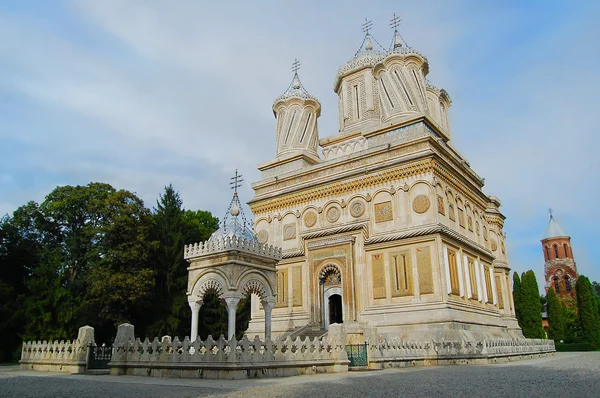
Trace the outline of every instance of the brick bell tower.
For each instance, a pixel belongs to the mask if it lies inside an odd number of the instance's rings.
[[[577,269],[572,250],[570,238],[555,220],[552,214],[552,209],[549,209],[550,217],[549,224],[541,241],[545,260],[545,269],[546,293],[550,287],[553,287],[558,297],[563,298],[575,297],[575,283],[578,277]]]

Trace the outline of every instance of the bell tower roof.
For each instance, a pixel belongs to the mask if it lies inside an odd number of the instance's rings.
[[[552,209],[549,209],[550,217],[549,223],[543,236],[541,240],[545,240],[560,237],[569,237],[569,235],[565,233],[563,229],[555,220],[552,213]]]
[[[300,67],[300,63],[296,58],[292,67],[294,74],[292,81],[284,93],[277,98],[274,102],[273,109],[278,102],[293,98],[297,98],[305,100],[312,100],[320,104],[317,98],[310,94],[304,87],[299,77],[298,72]]]

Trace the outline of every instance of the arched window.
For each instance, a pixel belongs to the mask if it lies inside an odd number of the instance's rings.
[[[546,252],[547,260],[550,260],[550,250],[548,246],[545,246]]]
[[[568,249],[568,245],[566,243],[562,246],[564,247],[565,258],[569,257]]]
[[[555,258],[558,259],[559,257],[558,251],[558,247],[555,243],[553,246],[554,248]]]
[[[559,279],[558,277],[554,277],[554,289],[557,295],[558,293],[559,295],[560,290],[559,289]]]
[[[568,275],[563,279],[565,279],[565,283],[566,293],[569,294],[571,293],[572,289],[571,282],[569,277]]]

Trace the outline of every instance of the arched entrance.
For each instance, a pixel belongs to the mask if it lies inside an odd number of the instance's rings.
[[[337,294],[333,294],[328,298],[329,320],[329,324],[339,323],[343,323],[342,308],[342,299],[341,295]]]
[[[326,264],[319,273],[319,283],[321,287],[322,295],[322,319],[324,328],[328,329],[329,325],[335,323],[343,323],[343,309],[341,273],[338,267],[333,264]]]

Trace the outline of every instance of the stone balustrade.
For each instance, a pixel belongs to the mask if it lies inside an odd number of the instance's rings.
[[[196,243],[184,246],[184,258],[189,259],[203,255],[230,250],[238,250],[253,253],[280,260],[282,256],[282,252],[281,248],[266,244],[262,244],[255,241],[243,238],[239,238],[235,236],[231,237],[227,236],[228,237],[217,238],[210,241]]]
[[[443,341],[437,342],[431,341],[427,342],[419,341],[383,340],[369,346],[369,367],[376,368],[403,366],[446,364],[480,364],[502,362],[534,356],[555,353],[554,340],[528,339],[494,339],[476,342],[466,341]]]
[[[346,371],[349,362],[343,345],[333,341],[324,341],[320,339],[288,339],[279,341],[261,340],[257,337],[251,341],[247,336],[238,341],[234,338],[228,341],[222,336],[216,341],[210,336],[204,341],[197,339],[193,342],[187,337],[181,342],[176,336],[172,341],[168,338],[140,341],[140,338],[117,343],[110,363],[111,374],[144,375],[173,377],[233,379],[253,377],[269,377]]]
[[[60,372],[75,373],[84,373],[86,369],[87,358],[88,354],[88,347],[94,343],[94,329],[88,326],[85,326],[79,329],[78,338],[72,341],[56,341],[29,341],[23,343],[20,364],[22,370],[34,370]]]

